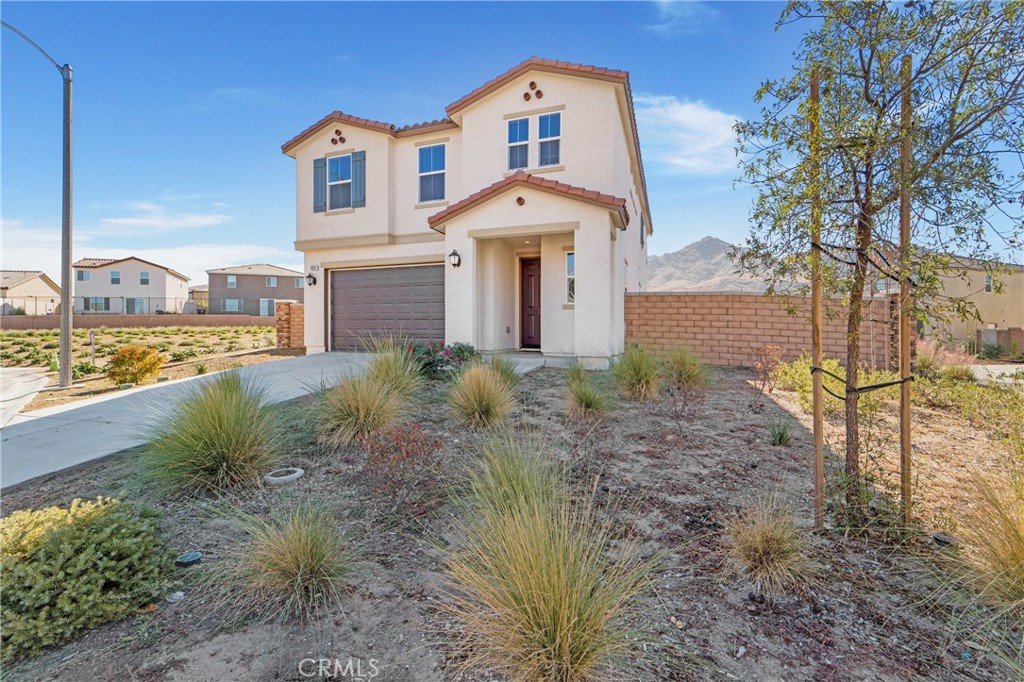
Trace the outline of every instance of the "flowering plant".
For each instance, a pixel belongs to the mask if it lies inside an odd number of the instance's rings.
[[[419,364],[422,372],[426,377],[435,378],[443,376],[450,370],[458,368],[467,362],[479,357],[479,354],[472,345],[464,343],[458,343],[446,345],[439,341],[426,342],[412,341],[407,344],[405,349]]]

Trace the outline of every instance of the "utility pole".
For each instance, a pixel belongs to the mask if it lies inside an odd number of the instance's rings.
[[[0,25],[18,35],[37,50],[60,72],[63,82],[63,113],[62,218],[61,293],[61,327],[59,357],[59,387],[68,388],[72,383],[72,356],[73,310],[72,245],[73,211],[72,204],[72,83],[72,67],[68,64],[60,65],[38,45],[24,34],[6,22],[0,21]]]
[[[822,333],[821,238],[822,209],[821,204],[820,153],[820,74],[816,69],[811,76],[810,112],[811,229],[812,305],[811,331],[812,335],[812,366],[812,379],[813,425],[814,491],[815,527],[821,529],[824,525],[824,472],[823,453],[824,443],[823,402],[824,398],[822,374],[820,370],[823,362]]]
[[[901,470],[901,499],[903,522],[908,528],[912,520],[912,469],[910,412],[911,384],[910,265],[910,188],[908,182],[911,168],[912,150],[911,56],[904,55],[901,64],[901,126],[900,165],[900,262],[899,315],[900,331],[899,335],[900,349],[899,359],[900,379],[900,438]]]

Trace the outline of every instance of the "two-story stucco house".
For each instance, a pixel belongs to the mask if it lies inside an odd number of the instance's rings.
[[[304,275],[300,272],[268,264],[252,264],[208,270],[208,291],[209,312],[214,314],[227,313],[244,313],[252,315],[274,316],[277,301],[303,302]]]
[[[135,257],[118,259],[84,258],[74,263],[74,312],[82,313],[144,314],[181,312],[188,297],[188,278],[175,270]]]
[[[58,305],[61,291],[60,287],[42,271],[28,271],[2,270],[0,274],[0,315],[15,314],[40,315],[53,313],[59,309]]]
[[[589,366],[604,366],[624,348],[624,293],[643,290],[646,282],[646,243],[652,228],[628,72],[531,58],[447,106],[445,119],[401,128],[334,111],[282,146],[283,152],[296,160],[296,248],[304,254],[306,270],[318,280],[305,291],[305,343],[309,353],[352,348],[369,332],[392,329],[421,339],[471,343],[484,352],[535,349],[551,355],[574,356]]]

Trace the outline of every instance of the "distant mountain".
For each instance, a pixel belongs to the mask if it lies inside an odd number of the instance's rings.
[[[738,291],[760,293],[765,290],[764,282],[756,277],[738,275],[737,266],[728,255],[734,247],[730,243],[708,236],[677,251],[648,259],[649,291]]]

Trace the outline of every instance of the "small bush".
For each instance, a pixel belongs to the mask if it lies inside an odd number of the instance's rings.
[[[323,392],[318,407],[320,442],[330,447],[342,447],[391,426],[399,419],[404,410],[402,398],[391,387],[364,375],[347,381]]]
[[[300,505],[269,521],[257,516],[242,515],[238,524],[246,535],[246,539],[227,550],[227,555],[212,576],[223,586],[227,600],[236,614],[244,617],[253,616],[266,622],[276,617],[281,621],[296,619],[306,623],[322,612],[339,610],[345,592],[351,585],[357,564],[357,556],[338,529],[338,522],[325,508],[309,505]]]
[[[363,471],[373,483],[375,492],[383,494],[386,499],[393,500],[392,513],[408,503],[421,512],[433,490],[440,464],[437,454],[444,442],[438,436],[424,432],[418,425],[400,425],[368,436],[360,443],[366,455]]]
[[[171,362],[181,362],[191,358],[197,357],[200,354],[198,349],[190,348],[188,349],[175,351],[171,353],[170,358]]]
[[[463,420],[473,426],[486,427],[500,422],[507,418],[513,407],[515,399],[513,390],[501,375],[491,367],[483,364],[473,364],[460,372],[450,390],[449,399],[451,406]]]
[[[813,409],[813,378],[811,372],[811,358],[809,353],[804,353],[791,363],[779,363],[777,373],[777,388],[797,392],[797,401],[803,411],[809,414]],[[858,403],[858,409],[862,417],[868,416],[876,413],[884,401],[896,398],[899,394],[899,386],[891,386],[886,388],[861,394]],[[822,374],[824,387],[841,396],[846,394],[846,370],[836,358],[824,358],[822,365],[826,371],[841,378],[837,379],[827,374]],[[859,384],[863,386],[888,382],[897,378],[894,373],[881,370],[875,371],[863,368],[859,375]],[[844,403],[825,392],[823,400],[823,411],[826,416],[834,416],[844,413]]]
[[[794,523],[790,509],[775,496],[766,496],[746,506],[726,524],[726,529],[732,540],[731,554],[760,593],[770,596],[799,587],[807,579],[810,565],[804,554],[804,538]]]
[[[612,514],[600,519],[591,499],[575,503],[563,488],[523,486],[516,467],[501,467],[513,487],[506,489],[502,481],[490,481],[488,500],[499,499],[511,502],[481,506],[459,531],[468,541],[445,560],[449,583],[449,599],[442,605],[460,624],[461,663],[472,671],[487,670],[513,682],[576,682],[610,679],[637,659],[639,645],[628,624],[636,615],[638,596],[648,588],[648,573],[657,568],[657,560],[642,561],[637,538],[622,533]]]
[[[74,381],[90,375],[102,372],[100,368],[87,361],[76,362],[72,367],[72,377]]]
[[[144,465],[151,479],[161,487],[178,492],[221,491],[234,486],[257,485],[276,457],[281,435],[276,423],[272,407],[266,404],[263,391],[257,386],[243,381],[236,373],[230,372],[214,378],[195,394],[180,401],[173,406],[168,419],[155,429],[152,439],[143,456]]]
[[[676,388],[701,388],[707,385],[708,378],[708,371],[706,366],[702,364],[698,355],[685,346],[681,346],[668,355],[666,362],[666,369],[670,385]]]
[[[398,349],[381,352],[374,357],[367,371],[367,375],[371,381],[387,386],[404,400],[408,401],[416,398],[423,385],[423,378],[419,365],[411,353]]]
[[[961,365],[951,365],[943,368],[939,374],[940,379],[952,382],[971,383],[976,383],[977,379],[970,367]]]
[[[464,343],[457,343],[446,346],[441,342],[436,342],[425,343],[416,341],[406,343],[405,349],[412,354],[421,368],[423,375],[429,378],[438,378],[446,376],[453,371],[457,371],[473,361],[479,360],[480,355],[472,345]]]
[[[159,374],[161,366],[161,359],[155,349],[134,345],[127,345],[114,352],[107,365],[107,376],[116,384],[132,383],[139,384]]]
[[[571,413],[595,415],[607,411],[609,401],[606,395],[595,386],[580,365],[574,363],[568,370],[568,383],[569,409]]]
[[[101,498],[93,502],[74,501],[69,508],[50,507],[31,511],[18,511],[0,520],[0,611],[2,615],[2,660],[6,661],[36,653],[43,648],[65,642],[88,628],[126,616],[158,595],[164,586],[164,575],[169,566],[169,558],[160,533],[160,517],[157,512],[132,504]]]
[[[657,395],[660,388],[659,363],[656,357],[639,346],[629,345],[613,366],[613,373],[621,391],[627,396],[634,399],[643,400],[651,399]]]
[[[517,366],[514,360],[505,355],[493,355],[489,362],[490,367],[501,376],[510,387],[514,388],[518,386],[520,378],[516,370]]]
[[[769,432],[771,444],[775,446],[788,446],[791,441],[791,434],[794,421],[788,414],[784,415],[778,415],[769,417],[766,421]]]
[[[195,366],[195,371],[196,375],[203,375],[207,373],[208,368],[206,362],[198,362]]]

